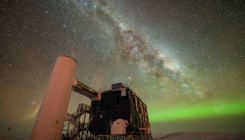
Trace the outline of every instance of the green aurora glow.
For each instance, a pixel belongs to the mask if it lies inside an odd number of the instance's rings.
[[[194,105],[190,106],[184,106],[186,107],[168,109],[164,110],[164,109],[158,112],[151,112],[149,109],[149,116],[150,122],[157,122],[182,120],[199,119],[211,117],[224,116],[240,115],[244,115],[245,113],[245,100],[241,100],[233,102],[229,101],[217,103],[200,104],[195,106]]]

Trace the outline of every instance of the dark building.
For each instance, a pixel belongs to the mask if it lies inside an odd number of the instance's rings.
[[[148,116],[147,107],[139,97],[127,86],[120,83],[116,83],[118,84],[113,84],[110,90],[105,90],[98,93],[101,94],[101,100],[91,101],[91,109],[89,123],[89,131],[96,135],[111,135],[116,134],[139,135],[141,132],[141,135],[146,135],[150,134],[150,125]]]

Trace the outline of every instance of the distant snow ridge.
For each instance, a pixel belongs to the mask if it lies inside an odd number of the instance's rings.
[[[167,135],[163,137],[154,138],[154,140],[245,140],[245,134],[228,133],[223,133],[207,132],[180,132],[178,133],[172,133]]]

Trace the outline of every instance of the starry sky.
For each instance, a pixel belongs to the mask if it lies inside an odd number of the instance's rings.
[[[12,127],[9,137],[29,138],[31,132],[56,59],[60,55],[69,55],[78,61],[76,76],[83,83],[98,91],[102,87],[110,86],[111,84],[120,82],[127,83],[147,105],[153,134],[194,131],[225,132],[231,132],[238,133],[245,130],[245,9],[245,1],[241,0],[138,0],[42,0],[35,1],[31,0],[19,1],[1,0],[0,5],[0,137],[3,137],[10,126]],[[72,92],[68,109],[70,113],[75,111],[79,103],[90,104],[90,100],[82,95]]]

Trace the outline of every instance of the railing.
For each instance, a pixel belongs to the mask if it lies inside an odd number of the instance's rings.
[[[78,130],[73,129],[68,132],[68,137],[72,138],[74,135],[78,133]]]
[[[85,109],[85,111],[90,112],[91,108],[89,105],[82,103],[80,104],[79,105],[77,111],[73,113],[73,114],[77,112],[77,113],[79,112],[82,113],[80,112],[84,110],[81,109]]]
[[[73,129],[72,129],[68,132],[68,136],[71,138],[75,135],[81,132],[82,130],[87,129],[88,129],[89,125],[89,123],[79,123],[79,127],[77,127]]]
[[[90,113],[91,109],[91,107],[89,105],[82,103],[80,104],[79,105],[77,111],[76,111],[72,114],[67,113],[66,117],[66,121],[67,120],[71,121],[74,125],[77,125],[76,120],[77,119],[86,112],[86,113]]]
[[[90,113],[91,109],[91,107],[89,105],[82,103],[80,105],[79,103],[77,110],[73,113],[71,114],[67,113],[66,118],[66,122],[67,120],[69,124],[72,125],[73,129],[72,128],[69,132],[67,129],[67,133],[66,135],[70,138],[72,138],[78,134],[82,131],[88,131],[89,123],[84,123],[86,122],[81,123],[80,121],[80,117],[84,114],[86,113]],[[85,115],[84,117],[84,122],[85,120]]]
[[[79,129],[88,129],[89,125],[89,123],[80,123],[79,125]]]

